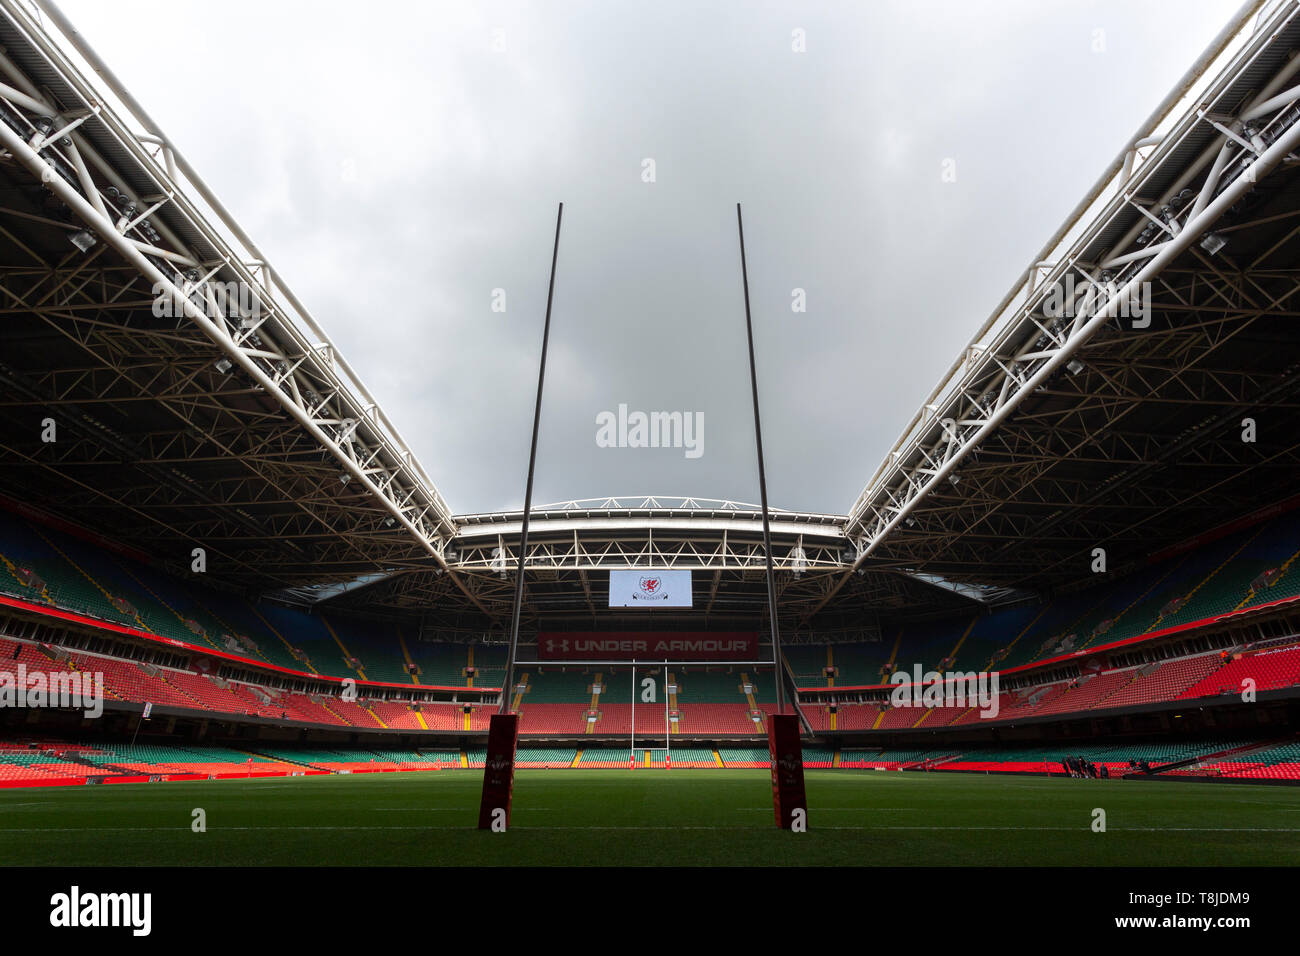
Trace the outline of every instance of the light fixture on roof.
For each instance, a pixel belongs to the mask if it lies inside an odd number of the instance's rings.
[[[97,241],[95,236],[87,230],[80,230],[71,234],[69,238],[72,244],[78,249],[83,252],[87,252]]]
[[[351,480],[351,476],[347,473],[341,473],[339,477],[341,484],[346,486],[349,482]]]
[[[386,518],[384,522],[385,526],[392,528],[396,523],[396,519],[390,515]]]
[[[1066,366],[1068,373],[1073,376],[1079,374],[1085,367],[1083,363],[1076,358],[1069,361]]]
[[[1206,252],[1212,256],[1217,254],[1226,244],[1226,240],[1216,233],[1207,233],[1201,240],[1199,244]]]
[[[948,480],[951,484],[955,486],[959,483],[960,479],[959,475],[955,473],[948,475]]]
[[[234,365],[228,357],[221,357],[215,364],[216,369],[223,374],[228,374]]]

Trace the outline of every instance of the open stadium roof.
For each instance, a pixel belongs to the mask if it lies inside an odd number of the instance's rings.
[[[845,515],[772,512],[782,618],[793,628],[871,627],[880,615],[943,611],[1013,599],[1084,579],[1092,547],[1106,546],[1114,568],[1288,495],[1300,454],[1300,339],[1293,332],[1300,279],[1300,187],[1294,169],[1300,149],[1300,5],[1248,3],[1132,139],[953,364]],[[5,313],[0,368],[0,491],[182,566],[202,546],[216,581],[304,603],[425,613],[443,624],[499,622],[508,615],[521,514],[455,515],[354,370],[195,171],[52,4],[41,2],[45,25],[17,0],[0,0],[0,285]],[[616,567],[689,567],[699,571],[707,600],[696,605],[712,621],[755,620],[765,603],[760,512],[753,505],[689,498],[639,497],[566,502],[536,510],[529,540],[527,614],[559,621],[610,620],[592,575]],[[1255,442],[1242,441],[1243,418],[1255,420]],[[1150,306],[1139,319],[1110,304]],[[43,441],[52,419],[58,440]]]
[[[1129,143],[1012,289],[915,416],[850,511],[846,531],[856,547],[855,565],[925,570],[961,580],[1043,589],[1085,577],[1094,547],[1105,547],[1113,568],[1290,495],[1300,453],[1300,338],[1294,334],[1300,277],[1300,183],[1295,170],[1300,139],[1300,26],[1296,4],[1246,6]]]
[[[0,282],[6,313],[0,376],[6,409],[0,431],[4,459],[0,487],[161,556],[180,562],[195,545],[209,550],[215,576],[249,586],[319,583],[430,559],[437,564],[442,544],[454,530],[450,510],[359,377],[202,180],[52,4],[42,10],[61,35],[58,42],[22,3],[0,3],[0,131],[5,151],[0,170]],[[42,441],[46,418],[55,423],[57,441]]]

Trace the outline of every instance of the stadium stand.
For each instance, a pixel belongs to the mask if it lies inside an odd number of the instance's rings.
[[[218,651],[253,664],[270,665],[312,674],[407,685],[413,684],[401,647],[414,647],[414,661],[421,671],[419,684],[448,686],[489,686],[504,676],[504,650],[492,648],[399,640],[399,629],[340,616],[320,617],[265,601],[254,605],[56,529],[42,526],[0,507],[0,593],[43,606],[51,606],[196,647]],[[475,652],[479,658],[473,677],[466,673]]]
[[[1271,690],[1292,686],[1300,681],[1300,645],[1262,650],[1236,656],[1179,695],[1182,699],[1230,694],[1241,694],[1245,681],[1253,681],[1256,691]]]
[[[726,768],[766,768],[770,766],[769,752],[766,748],[722,746],[716,750]]]
[[[586,716],[594,696],[592,688],[597,676],[596,672],[549,670],[544,672],[533,670],[520,673],[518,684],[526,690],[512,695],[512,700],[519,700],[517,709],[521,716],[520,731],[526,734],[578,734],[587,732]]]
[[[66,785],[96,778],[107,782],[204,777],[278,776],[314,773],[364,773],[482,768],[485,753],[480,749],[263,744],[241,746],[154,741],[87,743],[53,737],[0,739],[0,786]],[[1300,780],[1300,742],[1239,736],[1174,740],[1150,738],[1121,742],[1092,742],[871,749],[810,746],[803,751],[805,768],[825,769],[1065,775],[1064,759],[1076,756],[1116,777],[1145,774],[1140,765],[1161,776],[1207,776],[1278,781]],[[670,764],[674,769],[767,768],[767,749],[723,744],[716,748],[686,745],[674,748],[610,746],[520,746],[516,762],[519,769],[628,769],[633,757],[637,768],[663,769]]]
[[[548,748],[522,747],[517,750],[516,757],[516,767],[522,769],[558,769],[571,767],[577,758],[578,752],[577,747],[552,747]]]
[[[1276,780],[1300,780],[1300,742],[1291,741],[1265,747],[1243,755],[1208,762],[1197,769],[1218,776],[1253,779]]]
[[[469,688],[505,678],[500,645],[450,643],[402,633],[398,627],[340,614],[315,615],[267,602],[251,603],[161,570],[103,545],[0,509],[0,592],[40,607],[53,606],[261,666],[359,681],[356,701],[200,673],[195,655],[188,669],[30,641],[0,640],[0,670],[13,673],[16,666],[102,674],[107,699],[244,718],[347,728],[440,733],[483,733],[494,707],[385,699],[367,694],[367,684]],[[877,643],[793,644],[785,650],[789,667],[803,690],[877,687],[896,669],[988,666],[1029,668],[1059,655],[1153,634],[1300,593],[1300,578],[1293,570],[1300,523],[1292,510],[1149,566],[1113,583],[1070,594],[1042,606],[1017,606],[981,616],[899,626]],[[761,736],[764,715],[774,710],[769,677],[760,680],[738,668],[697,668],[675,666],[666,723],[664,702],[631,704],[626,669],[532,668],[520,672],[514,694],[524,736],[628,737],[635,717],[638,741],[661,748],[667,725],[673,736],[718,739]],[[1041,683],[1023,682],[1000,695],[997,721],[1040,719],[1241,693],[1249,680],[1260,693],[1300,686],[1300,644],[1209,651],[1111,668],[1102,656],[1092,669],[1067,678],[1047,667]],[[975,706],[916,708],[846,699],[834,706],[805,703],[801,709],[813,732],[888,732],[977,726],[984,718]],[[624,764],[627,759],[599,748],[539,756],[537,763]],[[703,755],[683,749],[693,764],[766,765],[766,755],[727,750]],[[893,758],[864,762],[849,751],[839,765],[897,766]],[[808,766],[832,766],[834,752],[819,750]],[[979,765],[1001,766],[1027,762],[980,757]],[[963,769],[966,763],[949,761],[945,769]],[[649,763],[662,759],[652,746]]]
[[[1052,657],[1162,633],[1230,613],[1300,596],[1300,578],[1294,564],[1300,539],[1300,512],[1290,510],[1138,571],[1122,579],[1070,594],[1044,605],[1003,609],[979,617],[899,627],[883,642],[798,645],[786,649],[786,656],[801,688],[878,686],[895,670],[920,663],[925,670],[992,669],[1004,671],[1045,661]],[[1080,693],[1072,700],[1086,710],[1096,704]],[[1093,688],[1089,695],[1114,690],[1105,684]],[[835,678],[824,676],[827,666],[835,668]],[[901,714],[885,726],[904,722]]]

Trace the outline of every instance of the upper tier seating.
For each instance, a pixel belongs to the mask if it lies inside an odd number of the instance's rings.
[[[39,607],[56,606],[105,623],[148,633],[198,649],[188,665],[158,667],[95,653],[0,641],[0,669],[13,673],[16,665],[102,674],[109,699],[250,718],[319,724],[345,728],[482,733],[495,707],[425,704],[421,710],[396,701],[358,700],[277,691],[211,677],[226,653],[264,667],[404,686],[496,687],[504,677],[504,647],[499,644],[456,643],[345,612],[314,614],[264,601],[253,603],[208,585],[203,576],[167,570],[178,556],[157,555],[154,564],[117,547],[0,510],[0,593]],[[788,645],[785,656],[801,685],[810,688],[876,685],[896,669],[948,670],[1016,667],[1300,595],[1300,509],[1231,531],[1118,578],[1036,605],[889,627],[878,642]],[[590,687],[600,669],[535,668],[520,675],[519,711],[524,735],[630,735],[635,709],[637,736],[759,736],[775,699],[771,676],[740,668],[673,666],[675,689],[666,723],[662,681],[656,703],[633,703],[628,669],[606,670],[599,696]],[[1230,659],[1210,652],[1140,668],[1109,669],[1001,694],[997,720],[1037,719],[1242,692],[1246,680],[1262,693],[1300,685],[1300,646],[1252,652]],[[817,731],[921,730],[975,725],[983,716],[972,707],[898,708],[845,703],[832,715],[825,705],[806,705],[803,712]]]

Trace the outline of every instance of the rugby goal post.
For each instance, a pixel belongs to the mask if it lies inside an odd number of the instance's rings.
[[[755,444],[761,508],[768,618],[770,627],[777,713],[768,716],[767,725],[776,823],[780,827],[801,832],[807,828],[799,718],[786,712],[770,523],[761,429],[759,398],[741,204],[736,207],[754,424]],[[491,717],[488,764],[492,764],[494,740],[497,744],[499,771],[494,777],[486,766],[478,827],[504,830],[508,819],[519,718],[508,712],[516,665],[535,468],[563,207],[559,203],[544,326],[519,548],[509,647],[499,712]],[[634,695],[632,711],[631,764],[635,766],[635,722],[636,700]],[[665,753],[670,745],[670,723],[667,712],[668,695],[665,687]]]
[[[630,675],[629,770],[642,765],[637,756],[638,733],[643,742],[642,749],[657,750],[659,740],[662,735],[665,769],[671,769],[672,710],[669,678],[670,668],[683,668],[688,674],[692,669],[752,667],[759,668],[773,667],[773,661],[741,659],[710,660],[688,659],[655,661],[635,658],[606,658],[602,659],[517,661],[518,669],[537,668],[541,670],[572,667],[579,668],[607,668],[615,672],[628,668]],[[657,680],[653,686],[656,709],[659,703],[658,695],[662,693],[662,725],[637,728],[637,706],[649,703],[644,697],[648,689],[644,682],[656,679],[647,675],[638,681],[638,667],[641,674],[661,673],[663,680]],[[606,678],[604,683],[609,689],[610,702],[616,701],[613,679]],[[517,685],[502,692],[513,694],[520,690]],[[644,741],[653,741],[649,746]]]

